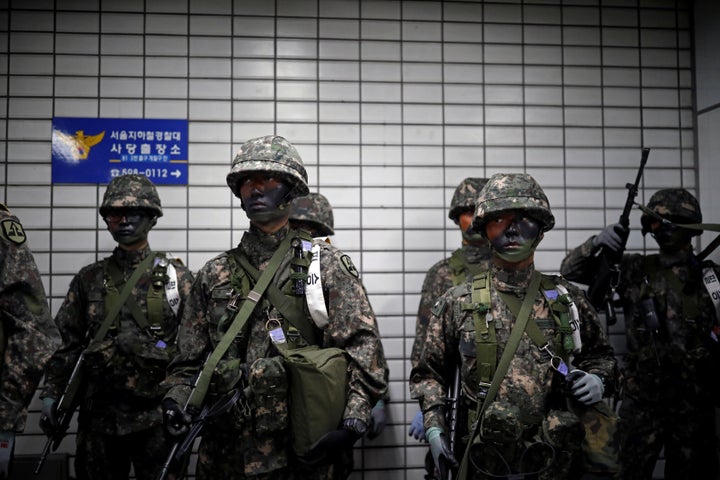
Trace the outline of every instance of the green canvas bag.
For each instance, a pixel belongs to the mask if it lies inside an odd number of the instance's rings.
[[[289,382],[289,410],[293,449],[296,455],[303,457],[323,435],[340,427],[346,405],[348,378],[348,359],[345,351],[335,347],[323,348],[314,345],[294,349],[278,348],[284,358]]]

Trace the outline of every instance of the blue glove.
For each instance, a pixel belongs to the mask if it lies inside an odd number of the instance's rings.
[[[411,423],[409,430],[409,436],[413,436],[416,440],[421,441],[426,441],[426,436],[424,428],[424,421],[422,412],[419,410],[416,414]]]
[[[617,223],[606,227],[592,240],[593,246],[597,247],[602,246],[616,252],[622,248],[629,234],[629,230],[621,224]]]
[[[604,391],[604,386],[602,380],[597,375],[579,370],[574,370],[567,375],[566,379],[570,393],[580,402],[586,405],[591,405],[602,400]]]
[[[379,400],[373,408],[371,413],[372,415],[371,423],[367,434],[367,438],[372,440],[381,434],[384,429],[387,423],[387,421],[384,404],[384,400]]]
[[[39,422],[39,424],[43,432],[47,435],[54,435],[57,431],[59,427],[59,421],[57,409],[57,400],[51,397],[46,397],[42,399],[41,416]]]
[[[436,468],[440,474],[440,478],[448,478],[448,468],[457,469],[459,465],[452,452],[448,443],[447,438],[441,429],[437,427],[430,427],[427,432],[427,439],[430,445],[430,449]]]

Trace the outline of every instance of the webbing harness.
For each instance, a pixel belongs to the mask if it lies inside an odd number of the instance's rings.
[[[493,402],[514,355],[526,326],[533,322],[528,322],[536,293],[540,285],[541,277],[540,272],[534,271],[532,278],[519,312],[517,316],[515,325],[511,333],[501,358],[498,364],[484,398],[479,397],[476,410],[476,421],[460,465],[457,480],[466,480],[468,476],[469,453],[471,445],[479,440],[480,419],[485,409]],[[487,274],[485,288],[489,299],[489,272],[483,272]],[[478,348],[478,361],[480,361],[480,352]],[[488,330],[491,322],[487,321]]]
[[[109,312],[117,311],[110,320],[111,323],[117,320],[117,316],[123,304],[127,306],[140,329],[157,338],[162,338],[165,333],[163,327],[163,290],[168,294],[168,299],[175,314],[177,314],[179,303],[179,294],[177,290],[177,281],[174,267],[172,270],[172,280],[168,275],[170,264],[163,253],[155,253],[147,256],[126,283],[119,265],[113,256],[105,260],[104,265],[106,284],[105,302]],[[147,292],[147,318],[134,298],[129,294],[145,271],[154,262],[156,263],[152,271],[152,280]],[[127,288],[127,296],[123,299],[118,289],[121,285],[124,293]]]
[[[490,272],[483,272],[474,276],[472,282],[471,303],[462,304],[461,309],[465,311],[472,311],[476,332],[476,349],[477,353],[476,368],[477,379],[472,379],[480,386],[479,394],[481,398],[486,392],[495,373],[497,361],[497,343],[495,329],[495,323],[490,312],[491,307],[490,290]],[[571,326],[570,306],[573,302],[566,290],[559,292],[559,286],[553,282],[552,277],[540,274],[540,287],[549,304],[563,348],[562,358],[566,359],[568,353],[581,348],[578,327]],[[507,305],[510,311],[517,317],[521,311],[522,300],[516,296],[505,292],[498,291],[498,295]],[[532,325],[537,326],[533,320]]]

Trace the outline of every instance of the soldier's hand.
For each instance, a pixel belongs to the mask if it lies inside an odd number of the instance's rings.
[[[387,423],[387,418],[385,410],[384,401],[380,399],[373,408],[371,414],[372,414],[371,423],[367,435],[368,439],[373,439],[380,435],[384,429]]]
[[[162,400],[163,420],[164,428],[171,437],[178,437],[186,434],[189,430],[190,423],[192,422],[192,417],[174,400],[167,398]]]
[[[368,429],[367,424],[363,421],[359,419],[355,418],[349,418],[344,420],[343,421],[342,426],[344,430],[350,431],[352,433],[357,436],[356,440],[363,436],[367,433]]]
[[[430,427],[426,433],[427,439],[430,445],[430,450],[436,467],[440,474],[440,478],[447,478],[449,468],[453,469],[457,469],[459,465],[454,455],[449,446],[447,438],[443,431],[437,427]]]
[[[591,405],[602,400],[604,389],[603,381],[597,375],[579,370],[574,370],[567,375],[566,379],[568,388],[571,395],[580,402],[586,405]]]
[[[621,224],[617,223],[605,227],[593,240],[593,246],[598,247],[605,247],[616,252],[622,249],[629,234],[629,230]]]
[[[421,441],[426,441],[426,435],[424,427],[424,421],[422,412],[419,409],[412,421],[409,430],[409,436],[413,436],[416,440]]]
[[[42,401],[41,415],[39,424],[43,432],[47,435],[54,435],[60,426],[57,409],[57,400],[50,397],[44,397]]]

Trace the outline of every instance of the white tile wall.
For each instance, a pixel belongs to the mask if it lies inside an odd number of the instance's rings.
[[[634,177],[642,145],[653,147],[639,199],[646,199],[658,188],[677,185],[697,189],[689,2],[587,1],[542,1],[279,0],[273,3],[250,0],[19,1],[0,1],[0,138],[0,197],[22,217],[56,312],[73,274],[84,265],[107,254],[114,245],[96,211],[104,186],[51,185],[49,126],[53,116],[149,118],[187,118],[190,122],[189,186],[159,187],[166,213],[150,236],[153,248],[175,252],[193,269],[238,241],[248,222],[224,181],[235,148],[248,138],[275,132],[295,143],[306,163],[312,189],[324,193],[335,206],[336,244],[351,254],[363,272],[391,363],[390,427],[378,440],[364,442],[356,452],[356,466],[364,479],[421,479],[425,448],[406,436],[406,425],[417,408],[407,392],[408,358],[424,271],[459,245],[460,235],[446,213],[455,186],[466,176],[488,176],[495,172],[528,171],[545,187],[557,219],[556,229],[548,233],[538,252],[538,267],[556,272],[565,251],[617,218],[624,203],[625,183]],[[39,450],[37,428],[22,441],[24,454]],[[638,231],[631,232],[629,248],[641,251],[647,246]],[[617,326],[612,341],[622,346]]]

